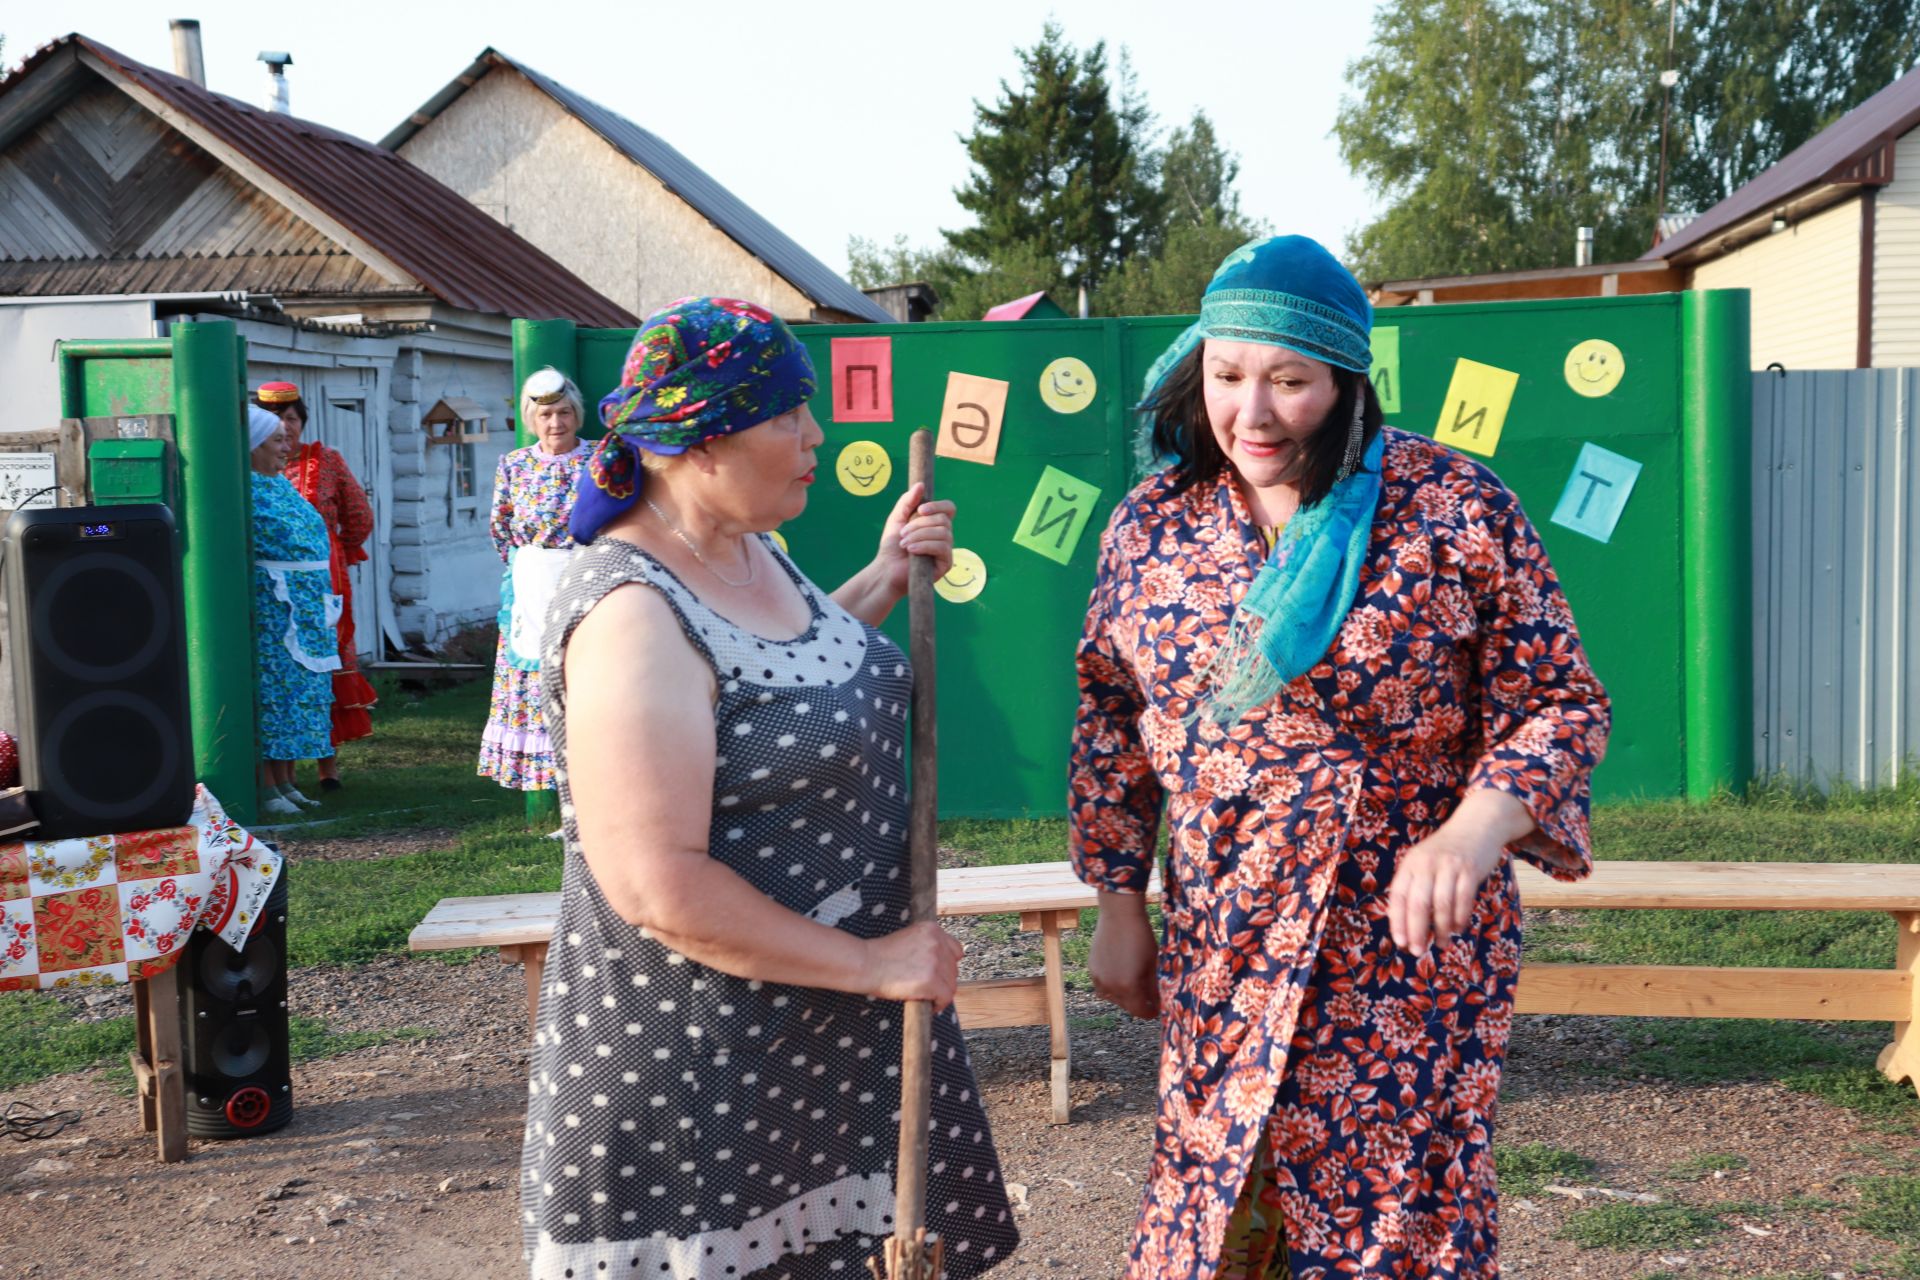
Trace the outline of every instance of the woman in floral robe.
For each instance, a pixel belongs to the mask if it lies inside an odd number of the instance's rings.
[[[1140,1277],[1497,1277],[1493,1115],[1520,963],[1520,909],[1510,853],[1568,880],[1589,871],[1588,777],[1603,752],[1610,711],[1538,538],[1512,495],[1486,466],[1423,438],[1385,427],[1365,375],[1370,311],[1358,286],[1319,246],[1292,236],[1248,246],[1223,264],[1195,325],[1149,375],[1148,416],[1172,463],[1135,488],[1112,514],[1078,659],[1081,696],[1070,771],[1074,866],[1102,897],[1090,968],[1098,992],[1163,1026],[1158,1126],[1128,1274]],[[1164,938],[1155,946],[1143,905],[1163,805],[1169,836]]]

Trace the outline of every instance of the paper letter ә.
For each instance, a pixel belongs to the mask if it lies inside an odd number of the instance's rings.
[[[996,459],[1009,383],[1004,381],[951,371],[937,435],[936,452],[938,456],[992,465]]]
[[[1397,326],[1374,328],[1371,333],[1372,366],[1370,376],[1383,414],[1398,414],[1401,409],[1400,357],[1400,332]]]
[[[1457,361],[1437,423],[1434,438],[1439,443],[1489,457],[1494,456],[1518,379],[1518,373],[1462,358]]]
[[[837,338],[831,339],[832,392],[833,418],[836,422],[891,422],[893,418],[891,338],[883,337]]]
[[[1092,514],[1100,493],[1099,488],[1048,465],[1043,473],[1013,536],[1016,544],[1064,565],[1069,562]]]
[[[1608,542],[1623,512],[1642,467],[1641,463],[1590,443],[1585,443],[1551,518],[1553,523],[1575,530],[1604,543]]]

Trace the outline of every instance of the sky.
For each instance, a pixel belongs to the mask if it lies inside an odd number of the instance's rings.
[[[1345,88],[1345,66],[1365,51],[1377,0],[1223,0],[1190,9],[1161,0],[1059,0],[1049,7],[996,0],[941,7],[918,0],[826,0],[810,5],[744,0],[712,5],[502,0],[276,3],[187,0],[165,7],[134,0],[91,0],[83,6],[11,4],[0,21],[9,68],[37,47],[74,29],[139,61],[172,70],[168,17],[199,18],[210,89],[263,104],[269,85],[260,50],[290,51],[289,88],[293,113],[375,142],[430,98],[490,45],[620,113],[666,140],[827,264],[845,272],[849,235],[928,247],[971,220],[951,194],[969,174],[961,136],[972,128],[974,100],[994,101],[1002,79],[1018,82],[1017,48],[1035,44],[1049,11],[1075,46],[1106,40],[1112,61],[1124,45],[1164,129],[1206,110],[1224,144],[1240,156],[1242,208],[1277,231],[1310,234],[1336,251],[1373,209],[1364,187],[1346,171],[1330,134]]]

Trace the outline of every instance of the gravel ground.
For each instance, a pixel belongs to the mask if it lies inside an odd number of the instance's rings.
[[[521,973],[486,956],[464,964],[407,956],[351,970],[301,969],[292,979],[294,1009],[340,1032],[428,1028],[431,1039],[384,1044],[296,1067],[294,1124],[276,1136],[234,1143],[195,1143],[189,1163],[159,1166],[134,1108],[104,1069],[47,1079],[0,1099],[82,1110],[84,1120],[53,1140],[0,1144],[0,1187],[9,1208],[0,1237],[0,1277],[94,1277],[134,1272],[182,1276],[431,1280],[519,1275],[514,1192],[527,1060]],[[1875,1132],[1844,1111],[1771,1085],[1688,1085],[1596,1079],[1590,1069],[1623,1053],[1623,1043],[1608,1020],[1539,1016],[1517,1020],[1501,1118],[1504,1144],[1545,1143],[1593,1158],[1597,1167],[1578,1186],[1503,1203],[1505,1275],[1523,1280],[1618,1280],[1664,1272],[1683,1277],[1892,1277],[1874,1266],[1891,1248],[1844,1225],[1855,1176],[1920,1169],[1915,1138]],[[1116,1276],[1122,1268],[1151,1132],[1156,1043],[1152,1027],[1119,1016],[1087,995],[1072,994],[1075,1123],[1063,1129],[1048,1124],[1044,1029],[996,1029],[969,1038],[1009,1183],[1020,1200],[1025,1244],[998,1276],[1060,1279]],[[1731,1228],[1682,1247],[1638,1253],[1580,1249],[1556,1237],[1570,1214],[1607,1200],[1602,1189],[1702,1206],[1757,1201],[1755,1212],[1727,1217]],[[969,977],[1036,971],[1037,941],[967,921]],[[1665,1176],[1677,1160],[1706,1153],[1743,1156],[1746,1168],[1688,1183]],[[73,995],[82,1016],[109,1017],[131,1008],[124,993]],[[1796,1197],[1830,1201],[1834,1207],[1780,1209]]]

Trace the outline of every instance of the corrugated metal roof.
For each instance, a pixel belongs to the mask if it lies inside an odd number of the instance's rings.
[[[196,128],[287,189],[418,282],[421,288],[453,306],[482,313],[533,318],[565,318],[600,326],[632,326],[637,318],[581,281],[566,268],[391,151],[306,120],[257,108],[132,60],[77,33],[38,50],[0,84],[0,99],[31,79],[37,66],[69,48],[77,48],[99,70],[124,86],[142,89],[180,117],[190,137]],[[182,262],[172,270],[189,275]]]
[[[892,322],[892,316],[657,135],[493,48],[487,48],[472,65],[406,121],[382,139],[381,146],[396,150],[495,66],[517,71],[625,156],[649,172],[741,246],[819,306],[878,323]]]
[[[1920,69],[1915,69],[1883,89],[1641,256],[1645,259],[1671,259],[1750,218],[1765,213],[1809,189],[1828,183],[1881,183],[1891,176],[1891,148],[1898,138],[1920,124]]]

